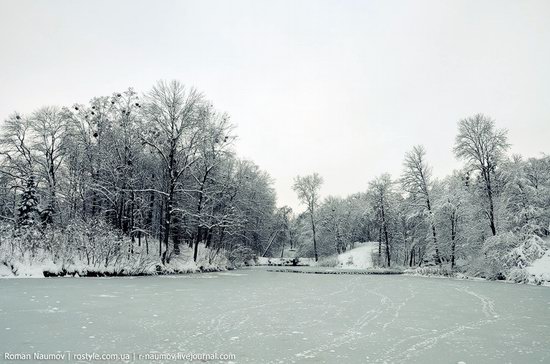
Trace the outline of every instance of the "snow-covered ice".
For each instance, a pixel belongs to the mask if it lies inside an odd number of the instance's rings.
[[[392,275],[329,275],[274,273],[261,268],[237,271],[238,275],[216,274],[127,278],[44,279],[40,280],[0,280],[0,342],[3,351],[53,353],[58,351],[120,353],[138,353],[215,352],[236,354],[236,363],[460,363],[537,363],[550,361],[550,289],[546,287]],[[30,296],[41,297],[30,302]]]

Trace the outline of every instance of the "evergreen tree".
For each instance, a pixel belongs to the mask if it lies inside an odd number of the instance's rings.
[[[34,176],[30,176],[27,180],[27,184],[24,191],[21,199],[21,203],[18,209],[18,222],[20,227],[24,227],[33,226],[36,222],[36,218],[38,214],[38,202],[36,189],[36,185],[34,180]]]

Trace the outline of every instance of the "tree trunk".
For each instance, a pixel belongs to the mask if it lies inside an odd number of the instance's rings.
[[[198,246],[199,242],[202,238],[203,233],[201,225],[200,216],[202,209],[203,195],[204,191],[204,187],[206,180],[207,173],[205,173],[205,175],[202,181],[201,186],[199,192],[199,197],[197,207],[197,215],[199,220],[198,223],[196,235],[194,239],[194,253],[193,255],[195,263],[197,261],[198,251]]]
[[[170,189],[165,210],[164,233],[164,244],[165,250],[162,256],[162,263],[164,264],[169,263],[170,255],[169,244],[169,240],[171,233],[172,214],[173,198],[173,188],[171,185]]]
[[[494,212],[494,208],[493,195],[491,179],[490,174],[490,170],[486,169],[484,172],[486,182],[487,196],[488,194],[489,204],[489,216],[491,232],[492,232],[493,236],[495,236],[497,232],[496,228]]]
[[[313,238],[314,252],[314,256],[316,263],[318,260],[317,246],[316,239],[316,234],[314,218],[314,215],[313,208],[310,212],[311,221],[312,225]]]
[[[456,239],[456,227],[455,220],[454,216],[451,216],[451,268],[453,269],[455,266],[455,258],[456,242],[455,237]]]
[[[386,252],[386,258],[388,267],[392,266],[391,265],[391,257],[388,234],[386,221],[385,216],[385,212],[383,203],[382,202],[381,208],[382,226],[385,240]]]
[[[163,237],[164,217],[164,206],[163,201],[161,201],[160,206],[160,210],[159,215],[160,219],[159,224],[159,232],[158,236],[159,246],[158,250],[159,252],[159,258],[163,259],[162,258],[162,247]]]
[[[391,265],[391,256],[389,242],[388,234],[387,229],[385,226],[384,229],[385,240],[386,250],[386,254],[387,264],[389,268]]]
[[[430,222],[432,230],[432,236],[435,252],[435,263],[439,265],[441,265],[441,260],[440,255],[437,238],[435,225],[434,218],[428,193],[426,191],[426,202],[430,220]]]
[[[194,251],[193,256],[194,262],[197,262],[198,252],[198,246],[199,244],[198,239],[195,243],[194,247]]]
[[[379,230],[379,235],[378,258],[378,264],[381,265],[381,259],[382,241],[382,225],[380,225]]]

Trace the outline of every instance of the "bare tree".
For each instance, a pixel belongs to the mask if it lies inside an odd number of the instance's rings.
[[[157,191],[165,197],[164,230],[163,241],[165,249],[161,259],[163,263],[169,262],[170,258],[169,240],[171,235],[176,190],[182,177],[197,160],[197,149],[200,133],[200,107],[203,102],[203,96],[194,89],[187,89],[184,85],[177,81],[166,82],[160,81],[149,92],[143,109],[148,123],[146,131],[142,136],[143,143],[151,148],[159,155],[164,172],[165,182],[163,191]],[[180,251],[175,246],[175,252]]]
[[[441,264],[440,254],[437,237],[436,228],[431,199],[430,195],[432,187],[431,182],[431,169],[425,160],[425,150],[423,146],[419,145],[414,147],[411,151],[406,154],[404,162],[404,171],[402,175],[401,182],[404,190],[410,194],[413,202],[427,215],[428,221],[431,227],[432,236],[435,252],[435,260],[436,264]]]
[[[2,134],[0,138],[0,153],[2,157],[1,172],[17,180],[26,181],[34,172],[35,159],[32,150],[32,145],[31,124],[30,119],[17,113],[13,113],[4,123],[2,129]]]
[[[46,182],[48,187],[48,195],[47,204],[42,213],[43,222],[52,223],[58,212],[57,192],[58,176],[58,171],[62,164],[65,154],[65,147],[64,143],[67,131],[67,119],[61,109],[57,107],[43,107],[36,111],[31,118],[31,126],[34,136],[33,150],[37,152],[36,161],[41,168],[41,175]]]
[[[289,243],[289,249],[293,249],[293,240],[292,225],[291,227],[292,221],[292,209],[288,206],[285,205],[277,210],[276,214],[278,222],[279,227],[283,233],[283,238],[281,241],[281,258],[285,257],[284,256],[285,242],[288,241]]]
[[[192,215],[196,221],[196,231],[193,237],[194,251],[193,256],[195,262],[197,260],[199,242],[211,240],[212,227],[220,222],[214,215],[211,210],[216,206],[215,202],[217,197],[226,186],[218,181],[216,176],[217,170],[227,157],[232,155],[231,151],[231,147],[235,137],[230,134],[232,127],[229,122],[229,117],[225,114],[218,114],[211,105],[205,105],[201,111],[201,117],[204,121],[203,133],[198,148],[198,160],[191,172],[192,181],[195,185],[189,192],[195,200],[196,208]]]
[[[450,244],[450,252],[451,268],[454,268],[456,264],[457,248],[457,240],[459,240],[459,232],[461,228],[461,223],[465,218],[466,213],[467,197],[465,194],[464,185],[460,177],[456,174],[446,178],[443,184],[443,190],[440,195],[439,200],[435,202],[436,207],[434,208],[438,214],[442,219],[442,224],[447,226],[447,231],[449,232]]]
[[[294,179],[293,189],[297,194],[300,202],[306,205],[310,218],[312,230],[313,238],[314,255],[315,261],[318,261],[318,256],[317,249],[315,212],[320,200],[319,190],[323,182],[323,178],[316,173],[305,176],[304,177],[298,176]]]
[[[369,183],[369,195],[372,202],[379,225],[379,249],[378,254],[379,262],[381,261],[382,243],[382,239],[384,239],[385,245],[385,257],[387,266],[391,267],[391,245],[389,233],[389,223],[391,206],[391,202],[393,190],[393,183],[389,174],[384,174]]]
[[[489,117],[482,114],[475,114],[477,115],[460,120],[458,124],[459,129],[454,148],[454,152],[457,157],[465,160],[472,169],[479,171],[483,181],[487,199],[487,214],[492,234],[496,236],[497,230],[495,217],[494,194],[495,196],[493,177],[497,166],[506,151],[510,146],[507,141],[507,130],[501,129],[496,129],[494,120]]]

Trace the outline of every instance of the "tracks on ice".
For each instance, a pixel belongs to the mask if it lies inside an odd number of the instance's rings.
[[[465,330],[472,330],[485,325],[489,324],[498,320],[500,316],[495,309],[495,301],[486,296],[475,292],[465,287],[454,287],[458,291],[467,294],[481,301],[481,309],[485,319],[470,322],[463,324],[459,324],[440,331],[435,334],[430,336],[430,332],[409,337],[398,342],[392,348],[387,354],[393,354],[399,345],[412,339],[423,339],[411,345],[399,354],[386,356],[377,360],[376,362],[389,363],[409,362],[411,358],[417,356],[421,353],[432,348],[441,340],[447,338]]]
[[[376,289],[365,289],[365,291],[380,298],[379,305],[375,308],[367,311],[357,318],[353,324],[342,334],[328,342],[294,354],[294,355],[272,361],[269,363],[278,363],[295,362],[301,359],[310,359],[314,358],[320,353],[329,351],[333,352],[337,348],[350,343],[363,339],[365,339],[385,330],[396,321],[402,308],[412,299],[415,297],[415,292],[409,284],[409,294],[401,303],[397,304],[389,297]],[[345,284],[341,290],[333,292],[331,295],[345,293],[353,294],[354,289],[358,288],[354,286],[358,281],[359,277],[356,277]],[[389,320],[385,322],[376,323],[376,320],[386,313],[391,315]],[[363,333],[363,331],[369,324],[376,324],[368,333]]]
[[[463,292],[472,296],[480,300],[482,304],[482,311],[487,318],[498,318],[499,316],[497,312],[495,310],[495,302],[486,296],[480,294],[472,291],[467,288],[454,288],[458,291]]]

